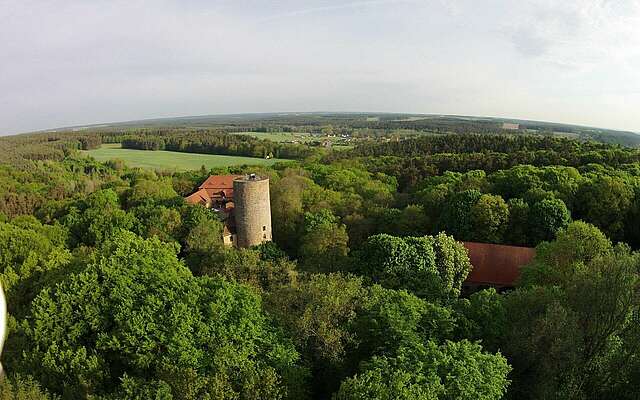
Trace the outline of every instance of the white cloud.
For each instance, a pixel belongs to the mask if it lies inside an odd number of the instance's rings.
[[[615,62],[629,65],[635,62],[640,50],[640,1],[636,0],[613,1],[609,0],[575,0],[569,1],[530,0],[521,3],[522,8],[510,23],[505,24],[505,32],[511,32],[511,36],[517,48],[526,55],[538,56],[551,63],[574,68],[591,68],[602,64]]]
[[[488,0],[482,3],[470,0],[383,0],[344,2],[329,0],[267,2],[255,0],[186,1],[152,0],[60,0],[56,1],[0,0],[0,131],[4,133],[66,125],[161,116],[256,111],[366,110],[503,115],[563,121],[640,130],[633,106],[640,90],[640,0],[616,1]]]

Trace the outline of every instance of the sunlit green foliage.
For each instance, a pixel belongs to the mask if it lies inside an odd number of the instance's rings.
[[[60,398],[49,394],[46,390],[42,389],[38,383],[30,377],[26,378],[19,376],[13,376],[10,378],[4,377],[0,382],[0,400],[55,400]]]
[[[385,287],[396,289],[403,288],[410,290],[419,296],[429,299],[448,299],[457,297],[460,293],[462,283],[471,269],[470,263],[465,248],[451,237],[444,234],[433,236],[401,238],[383,234],[370,237],[367,242],[357,254],[356,268],[358,273]]]
[[[344,381],[336,397],[341,400],[362,399],[378,399],[382,400],[401,399],[411,400],[416,399],[426,400],[437,399],[455,400],[500,399],[505,392],[509,383],[507,375],[511,369],[504,357],[482,352],[481,346],[466,341],[458,342],[448,342],[440,346],[430,341],[423,345],[400,348],[394,357],[381,356],[363,364],[362,371],[353,377]]]
[[[136,221],[134,216],[129,214],[120,207],[120,201],[116,192],[111,189],[103,189],[95,192],[86,197],[86,199],[79,201],[69,207],[66,214],[61,220],[62,224],[69,229],[70,235],[70,240],[73,245],[81,244],[92,245],[99,244],[108,239],[121,230],[127,230],[133,228]]]
[[[613,246],[597,228],[583,223],[574,223],[560,233],[557,241],[540,246],[535,261],[528,269],[523,281],[526,286],[508,295],[503,303],[508,317],[501,347],[514,365],[514,388],[510,397],[521,399],[558,398],[575,399],[599,399],[604,398],[633,399],[640,388],[636,372],[637,349],[640,344],[640,333],[638,322],[640,311],[639,283],[640,255],[630,252],[626,246]]]
[[[62,278],[67,273],[72,256],[69,250],[65,246],[67,232],[60,226],[43,225],[33,217],[19,217],[8,223],[0,223],[0,279],[8,297],[8,307],[10,312],[21,316],[28,310],[31,301],[43,287]]]
[[[365,360],[374,355],[394,355],[400,346],[424,343],[429,340],[434,340],[440,342],[451,337],[456,322],[450,309],[436,304],[430,303],[403,290],[396,290],[386,289],[374,284],[363,299],[358,311],[358,316],[354,323],[354,329],[359,343],[355,352],[358,362]]]
[[[299,253],[302,263],[306,270],[317,272],[336,272],[345,269],[347,263],[348,247],[348,236],[345,226],[339,223],[338,219],[328,210],[324,210],[317,213],[306,212],[304,216],[304,233],[301,239],[301,243]]]
[[[32,316],[24,326],[24,363],[41,382],[61,393],[110,394],[123,384],[120,390],[128,391],[126,376],[133,380],[136,388],[161,385],[169,388],[175,397],[184,385],[192,391],[194,399],[204,396],[231,398],[261,393],[260,397],[280,398],[286,395],[286,379],[296,368],[297,353],[270,324],[262,312],[259,297],[246,287],[210,278],[194,278],[189,271],[175,256],[175,248],[155,239],[143,240],[132,234],[120,233],[100,249],[101,256],[81,273],[72,275],[55,287],[45,290],[34,300]]]

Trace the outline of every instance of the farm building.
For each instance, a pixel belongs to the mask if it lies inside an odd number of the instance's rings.
[[[203,205],[208,208],[213,208],[217,210],[223,210],[229,208],[233,208],[233,183],[234,179],[242,177],[239,175],[216,175],[214,176],[209,176],[199,187],[197,191],[185,198],[185,201],[190,204],[198,204]]]
[[[473,268],[467,277],[464,285],[470,288],[476,288],[486,286],[498,288],[509,288],[514,287],[516,282],[520,276],[520,269],[525,265],[532,261],[535,255],[535,249],[526,247],[513,246],[471,242],[464,242],[464,245],[468,252],[469,258]]]
[[[217,212],[223,223],[223,243],[228,246],[245,247],[250,247],[272,239],[271,219],[269,189],[269,178],[261,177],[254,174],[249,175],[217,175],[208,177],[199,187],[197,191],[185,198],[186,203],[202,205]]]

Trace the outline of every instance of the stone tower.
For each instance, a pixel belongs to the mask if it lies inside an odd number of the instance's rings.
[[[237,178],[233,181],[234,199],[234,211],[236,227],[236,234],[237,246],[245,248],[260,244],[266,241],[272,241],[272,235],[269,186],[269,179],[265,177],[260,177],[253,174]]]

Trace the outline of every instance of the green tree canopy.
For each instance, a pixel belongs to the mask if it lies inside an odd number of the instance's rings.
[[[0,381],[0,400],[55,400],[60,398],[54,395],[50,395],[47,391],[42,389],[38,383],[30,377],[25,378],[21,376],[13,376],[9,377],[3,377],[2,381]]]
[[[475,292],[467,298],[460,298],[454,305],[454,317],[456,321],[455,333],[455,337],[481,341],[484,348],[490,351],[498,351],[505,333],[508,317],[504,303],[504,296],[500,295],[495,289],[491,288]]]
[[[561,284],[573,276],[587,264],[595,258],[611,254],[613,250],[613,246],[611,242],[599,229],[592,225],[581,221],[575,221],[559,232],[555,241],[541,243],[536,249],[536,255],[531,264],[523,269],[521,281],[522,286],[547,285]]]
[[[570,213],[563,201],[559,199],[545,199],[538,202],[534,203],[530,210],[530,223],[531,231],[530,233],[533,237],[532,242],[537,243],[545,241],[553,240],[558,231],[567,227],[570,221]]]
[[[273,240],[286,250],[294,252],[299,242],[299,230],[303,220],[303,191],[312,181],[301,176],[293,175],[284,177],[271,185],[270,191],[271,197],[271,204],[273,227]]]
[[[475,228],[472,212],[473,207],[478,203],[482,195],[480,191],[476,189],[471,189],[452,194],[446,201],[439,219],[441,229],[461,240],[469,239],[474,236]]]
[[[483,352],[481,346],[467,341],[455,342],[448,341],[442,346],[430,341],[423,345],[400,348],[394,357],[376,356],[363,365],[361,372],[343,382],[336,397],[339,400],[363,399],[382,400],[440,400],[496,400],[502,398],[509,384],[507,376],[511,368],[504,357]]]
[[[462,284],[471,269],[466,249],[461,243],[457,242],[450,236],[441,233],[436,236],[412,237],[402,238],[384,234],[371,236],[357,254],[356,268],[358,273],[385,287],[396,289],[406,289],[413,292],[420,297],[428,299],[447,299],[459,296]]]
[[[61,279],[68,270],[72,259],[71,253],[63,246],[67,236],[67,231],[60,226],[41,225],[34,217],[22,217],[14,219],[11,223],[0,223],[0,279],[8,297],[8,308],[10,313],[21,317],[28,309],[31,302],[42,288]]]
[[[439,343],[451,338],[456,322],[450,309],[439,305],[427,302],[404,290],[398,290],[386,289],[378,285],[372,285],[368,290],[357,310],[357,317],[354,322],[353,327],[357,340],[357,345],[353,352],[351,363],[355,366],[374,355],[394,355],[399,347],[419,343],[426,343],[429,339]]]
[[[170,179],[140,179],[135,181],[130,190],[126,194],[126,204],[130,207],[143,204],[154,203],[161,203],[169,201],[177,201],[178,195],[174,190]]]
[[[22,323],[24,358],[17,361],[30,371],[48,388],[68,396],[107,395],[127,391],[126,382],[135,382],[136,389],[160,384],[176,398],[193,399],[209,396],[213,398],[281,398],[287,394],[287,384],[303,373],[296,366],[297,352],[269,323],[262,311],[260,297],[246,287],[207,277],[195,278],[177,258],[175,246],[161,243],[157,238],[144,240],[131,233],[122,232],[101,247],[97,260],[53,288],[43,290],[33,302],[31,317]]]
[[[511,398],[524,399],[554,398],[573,399],[634,399],[640,389],[637,371],[640,354],[640,330],[638,320],[640,313],[639,278],[640,256],[622,245],[614,247],[596,227],[577,221],[559,234],[557,241],[538,246],[538,254],[523,278],[523,287],[505,297],[504,309],[507,316],[505,334],[502,339],[502,349],[514,365],[514,382]]]
[[[625,219],[632,204],[634,193],[632,189],[622,178],[607,176],[597,176],[597,177],[584,183],[579,189],[576,195],[576,201],[577,217],[588,221],[599,227],[613,240],[621,240],[624,236],[624,231]]]
[[[83,244],[94,246],[103,242],[112,236],[121,229],[128,230],[132,229],[136,221],[134,216],[121,209],[119,199],[117,193],[111,189],[103,189],[90,194],[87,198],[69,207],[66,214],[61,220],[62,224],[68,228],[71,234],[71,242],[72,246]]]
[[[301,239],[301,244],[299,252],[303,264],[308,271],[317,272],[337,272],[344,269],[347,263],[348,247],[348,236],[345,225],[339,223],[337,218],[329,210],[323,210],[316,213],[308,212],[304,214],[304,234]]]
[[[473,230],[469,237],[471,240],[484,242],[499,243],[503,242],[503,236],[506,229],[509,218],[509,208],[501,196],[497,195],[483,194],[471,208],[471,222],[473,226]]]
[[[366,292],[362,285],[362,279],[339,273],[332,274],[313,274],[293,285],[279,287],[267,295],[266,307],[280,325],[290,334],[305,360],[311,364],[314,378],[313,390],[316,395],[327,396],[336,389],[343,376],[348,348],[356,343],[352,325],[356,317],[357,310]]]

